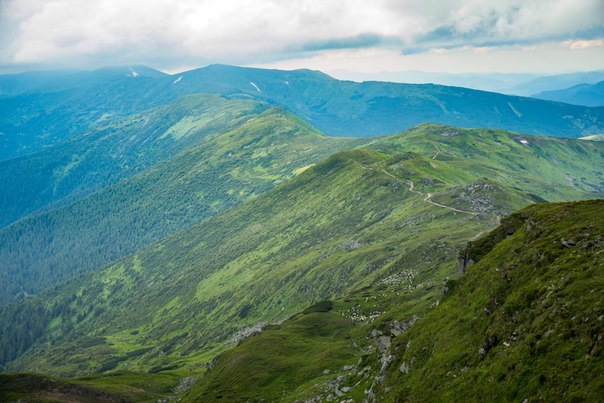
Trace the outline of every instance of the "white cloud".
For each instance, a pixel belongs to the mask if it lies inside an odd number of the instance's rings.
[[[500,0],[496,2],[476,0],[302,0],[128,0],[5,0],[0,5],[0,23],[15,29],[0,29],[0,34],[6,37],[0,44],[0,64],[93,65],[131,63],[148,63],[175,70],[179,65],[196,65],[214,62],[227,62],[245,64],[324,55],[331,52],[343,52],[337,47],[364,48],[375,47],[395,53],[405,49],[431,54],[435,48],[448,55],[447,48],[468,46],[476,48],[474,52],[490,53],[487,47],[519,42],[528,45],[556,40],[577,43],[604,38],[604,2],[600,0]]]

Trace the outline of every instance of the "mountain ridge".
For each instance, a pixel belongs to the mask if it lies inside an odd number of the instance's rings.
[[[528,147],[516,134],[497,131],[469,130],[436,125],[425,125],[391,138],[377,139],[364,148],[339,153],[306,170],[292,180],[252,200],[161,241],[104,269],[24,301],[18,306],[30,316],[22,326],[34,326],[33,336],[20,351],[2,351],[5,363],[25,353],[5,368],[13,370],[31,369],[30,364],[62,375],[112,369],[158,369],[176,366],[181,371],[195,368],[229,345],[235,334],[265,321],[279,321],[318,300],[338,296],[389,276],[411,275],[413,285],[430,284],[426,298],[434,298],[435,286],[456,271],[456,245],[496,225],[498,217],[537,200],[596,195],[601,176],[602,147],[600,143],[536,137]],[[565,175],[572,165],[581,179],[572,186]],[[3,340],[22,331],[21,326],[7,327]],[[6,306],[2,317],[18,317],[14,306]],[[511,150],[518,152],[518,161],[512,164],[507,159]],[[540,183],[559,183],[546,192]],[[538,167],[547,175],[538,178],[532,171]],[[560,152],[571,153],[558,160],[550,157]],[[44,347],[40,340],[52,341],[54,348]],[[83,363],[75,358],[83,354],[91,358]],[[414,267],[411,274],[398,273]]]
[[[308,121],[328,135],[365,137],[391,134],[418,124],[429,122],[479,128],[499,128],[530,134],[573,137],[580,137],[604,132],[604,109],[566,105],[528,98],[446,86],[373,82],[359,83],[337,80],[317,71],[307,70],[290,71],[257,69],[222,65],[210,66],[173,75],[134,76],[128,68],[118,68],[118,78],[98,81],[72,88],[63,88],[59,92],[51,90],[0,97],[0,107],[7,112],[0,120],[0,159],[7,159],[33,152],[51,144],[55,144],[94,128],[100,119],[116,119],[162,105],[185,95],[198,92],[257,99],[284,108]],[[102,71],[94,73],[102,78]]]

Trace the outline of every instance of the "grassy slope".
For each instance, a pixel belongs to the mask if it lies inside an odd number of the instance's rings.
[[[123,371],[119,371],[108,375],[102,376],[91,375],[69,380],[56,378],[39,374],[28,374],[8,373],[0,374],[0,400],[5,401],[48,402],[128,402],[132,401],[143,402],[155,402],[159,399],[174,395],[175,391],[179,386],[179,380],[175,375],[163,374],[156,375],[131,373]]]
[[[297,171],[339,150],[361,144],[363,140],[326,137],[298,118],[278,108],[273,108],[253,114],[244,113],[263,106],[251,101],[229,101],[214,106],[208,113],[218,122],[216,126],[203,115],[186,116],[165,132],[166,136],[184,136],[193,132],[212,128],[198,143],[136,175],[81,199],[49,211],[30,216],[0,230],[0,259],[3,263],[0,276],[10,286],[0,292],[0,303],[6,303],[19,293],[31,294],[87,271],[100,268],[142,247],[256,196],[292,177]]]
[[[481,242],[478,249],[492,250],[478,261],[452,289],[439,306],[414,326],[396,342],[397,358],[383,386],[392,386],[389,396],[412,400],[437,399],[442,400],[493,399],[516,400],[598,400],[604,391],[604,359],[602,345],[604,299],[601,292],[604,282],[604,225],[604,201],[567,204],[538,205],[519,212],[504,221],[504,226]],[[409,365],[409,373],[405,375],[396,370],[404,361]]]
[[[478,262],[460,280],[449,280],[445,289],[430,290],[417,286],[408,291],[382,282],[338,300],[320,303],[278,325],[268,327],[262,334],[249,338],[217,358],[212,368],[188,394],[188,399],[208,401],[293,400],[312,398],[361,401],[372,396],[381,401],[476,401],[507,400],[597,400],[602,393],[604,363],[600,341],[603,329],[602,314],[604,309],[602,296],[604,257],[600,254],[604,245],[604,200],[585,202],[535,205],[504,219],[501,226],[485,237],[471,243],[467,253]],[[359,312],[383,312],[372,320],[357,320]],[[392,342],[389,348],[379,352],[377,340],[385,336]],[[396,323],[413,323],[417,314],[422,317],[405,332]]]
[[[116,368],[158,370],[169,368],[195,372],[217,352],[225,348],[235,332],[264,321],[278,321],[318,300],[345,294],[389,276],[394,284],[408,290],[430,288],[427,298],[436,296],[443,280],[454,273],[457,249],[468,239],[496,224],[496,216],[530,203],[540,196],[555,199],[587,197],[594,194],[577,188],[602,188],[602,147],[595,143],[553,139],[539,139],[539,147],[526,147],[512,134],[462,130],[439,126],[422,126],[411,132],[377,141],[368,149],[340,153],[300,174],[296,179],[256,199],[165,240],[94,275],[70,283],[20,305],[23,312],[45,311],[43,332],[35,348],[9,365],[8,369],[38,369],[59,374],[72,374]],[[551,172],[555,187],[541,191],[542,178],[490,151],[502,147],[518,153],[524,167],[541,166],[578,177],[574,188],[563,174]],[[438,201],[448,199],[467,212],[456,212]],[[10,306],[3,315],[18,317]],[[10,341],[11,329],[7,328],[2,338]],[[441,153],[433,158],[437,144]],[[418,153],[399,152],[414,148]],[[556,156],[560,152],[575,154]]]

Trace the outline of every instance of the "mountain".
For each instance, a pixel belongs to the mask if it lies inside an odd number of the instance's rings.
[[[8,284],[0,293],[0,304],[24,295],[36,294],[45,288],[85,272],[100,268],[140,248],[261,194],[295,175],[298,171],[337,151],[360,145],[363,140],[326,137],[298,118],[281,109],[251,100],[228,100],[217,96],[197,94],[182,98],[169,105],[109,126],[107,130],[96,131],[38,154],[6,162],[4,172],[9,190],[3,200],[7,205],[6,214],[22,213],[27,206],[31,209],[69,193],[68,199],[23,218],[0,230],[0,278]],[[34,184],[23,188],[23,183]]]
[[[235,401],[264,399],[290,401],[309,399],[313,401],[332,400],[426,401],[523,400],[598,400],[602,393],[603,351],[601,344],[602,322],[602,295],[597,292],[602,284],[604,226],[596,224],[604,221],[604,200],[534,205],[503,219],[500,226],[484,237],[470,242],[460,255],[460,268],[466,272],[458,279],[450,279],[425,302],[426,291],[377,284],[333,301],[323,301],[279,324],[267,327],[262,333],[246,339],[236,347],[220,355],[209,370],[189,392],[185,400],[204,401],[228,400]],[[368,311],[367,299],[372,300],[374,320],[359,320],[360,312]]]
[[[320,300],[343,296],[364,287],[383,286],[400,293],[400,308],[409,307],[419,315],[434,302],[443,281],[455,273],[457,252],[467,240],[497,225],[498,218],[535,201],[596,197],[604,189],[602,143],[540,137],[525,138],[516,134],[490,130],[470,130],[438,125],[424,125],[399,135],[375,140],[363,148],[339,153],[305,170],[290,181],[224,213],[208,219],[148,247],[112,265],[2,308],[1,358],[6,370],[34,370],[68,376],[114,369],[197,373],[218,353],[247,335],[260,331],[265,322],[278,322]],[[384,296],[380,293],[359,296],[364,302],[361,323],[377,313],[373,301]]]
[[[0,116],[0,160],[8,159],[34,152],[86,132],[98,123],[114,117],[119,118],[157,106],[165,102],[151,104],[147,103],[141,105],[137,99],[136,92],[148,87],[155,80],[166,75],[158,71],[143,66],[106,68],[93,71],[60,71],[34,72],[0,76],[0,110],[4,111]]]
[[[604,106],[604,81],[601,81],[595,84],[581,84],[562,90],[541,92],[532,96],[536,98],[549,100],[568,103],[571,104],[589,106]]]
[[[571,137],[579,137],[577,132],[599,133],[602,129],[604,109],[588,109],[481,91],[427,84],[422,85],[375,82],[359,83],[335,80],[321,73],[304,70],[290,71],[266,70],[217,65],[183,73],[175,80],[164,84],[174,86],[174,91],[187,92],[215,92],[227,95],[252,97],[283,106],[329,135],[373,136],[394,133],[421,123],[430,122],[469,127],[495,127],[530,134],[540,134]],[[576,125],[579,121],[586,123],[581,129]]]
[[[160,78],[168,76],[168,75],[160,71],[141,65],[134,65],[132,66],[126,66],[106,67],[91,71],[71,70],[61,70],[33,71],[14,74],[0,75],[0,97],[4,97],[28,94],[34,94],[58,92],[74,89],[87,88],[113,81],[123,79],[124,77],[133,78],[145,77],[148,78]]]
[[[0,107],[5,113],[0,118],[0,159],[8,159],[31,153],[94,129],[99,122],[117,119],[162,105],[188,94],[197,93],[209,93],[241,98],[252,98],[282,107],[304,119],[328,135],[364,137],[391,134],[421,123],[429,122],[480,128],[492,127],[530,134],[577,137],[601,133],[604,128],[604,109],[565,105],[545,101],[455,87],[427,84],[403,84],[379,82],[358,83],[334,79],[320,72],[307,70],[282,71],[247,68],[221,65],[213,65],[167,77],[154,71],[148,72],[140,66],[135,68],[128,67],[82,73],[45,73],[41,75],[66,75],[65,84],[49,85],[50,79],[40,79],[44,84],[30,86],[19,81],[28,81],[28,75],[11,75],[3,86],[0,76],[0,85],[6,95],[0,97]]]
[[[410,83],[423,84],[428,83],[469,88],[512,95],[527,96],[541,92],[558,90],[585,83],[594,84],[604,79],[604,71],[574,72],[576,73],[557,74],[542,76],[530,73],[444,73],[417,71],[384,72],[374,73],[362,73],[344,70],[334,70],[332,75],[340,79],[360,82],[365,81],[386,81],[402,83]]]
[[[120,119],[98,124],[95,129],[39,152],[11,160],[0,162],[0,180],[3,184],[3,191],[0,195],[0,228],[43,208],[83,198],[93,192],[117,183],[173,157],[183,151],[199,145],[205,139],[231,130],[267,110],[269,105],[247,100],[229,100],[221,96],[197,94],[183,97],[162,106]]]
[[[428,83],[449,86],[462,87],[485,91],[502,93],[513,95],[526,95],[528,94],[513,93],[508,91],[510,88],[539,77],[538,75],[527,73],[457,73],[429,72],[416,70],[383,72],[375,73],[363,73],[346,70],[330,70],[327,73],[341,80],[350,80],[359,82],[368,81],[384,81],[401,83],[424,84]]]
[[[533,94],[549,91],[559,90],[581,84],[594,84],[604,80],[604,71],[598,70],[600,71],[594,71],[570,73],[537,77],[533,79],[519,84],[511,88],[508,93],[516,93],[520,95],[529,96]]]

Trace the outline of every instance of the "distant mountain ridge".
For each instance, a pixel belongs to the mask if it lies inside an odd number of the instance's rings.
[[[604,106],[604,81],[593,84],[580,84],[566,89],[542,92],[532,96],[536,98],[561,102],[578,105],[594,107],[600,107]]]
[[[429,122],[480,128],[493,127],[530,134],[572,137],[579,137],[604,132],[604,109],[559,104],[533,99],[454,87],[425,84],[403,84],[379,82],[356,83],[336,80],[320,72],[308,70],[281,71],[218,65],[212,65],[170,76],[141,66],[97,70],[92,72],[53,72],[0,76],[0,90],[6,94],[0,97],[0,108],[6,112],[0,119],[0,160],[32,152],[72,137],[92,128],[101,120],[118,118],[159,106],[184,95],[198,92],[257,99],[285,108],[306,120],[328,135],[364,137],[391,134],[418,124]],[[39,84],[21,83],[21,79]],[[61,79],[48,79],[49,74]]]

